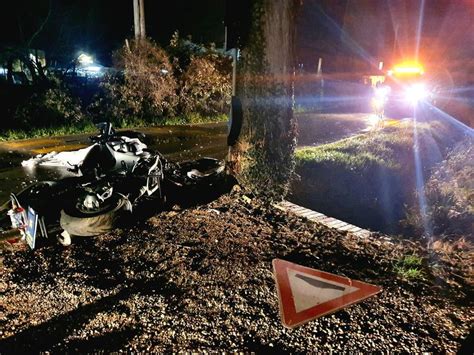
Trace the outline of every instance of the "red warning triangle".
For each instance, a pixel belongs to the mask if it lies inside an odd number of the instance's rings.
[[[283,325],[288,328],[292,328],[305,323],[311,320],[336,311],[353,304],[361,301],[382,291],[380,287],[333,274],[314,269],[309,268],[279,259],[274,259],[273,264],[274,272],[279,300],[281,317]]]

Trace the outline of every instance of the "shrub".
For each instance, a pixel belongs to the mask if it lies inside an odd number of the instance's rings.
[[[180,36],[178,31],[175,31],[173,35],[167,48],[167,52],[172,59],[172,63],[174,71],[175,76],[179,78],[187,69],[193,57],[205,55],[209,49],[202,45],[192,42],[191,37],[185,39]]]
[[[29,129],[35,127],[49,127],[61,125],[72,125],[80,123],[84,118],[81,109],[79,101],[70,96],[66,89],[57,87],[34,93],[26,102],[18,107],[14,116],[16,128]]]
[[[121,122],[125,120],[129,121],[133,118],[140,117],[143,115],[142,108],[142,100],[133,91],[129,89],[125,82],[123,75],[117,74],[108,74],[103,79],[100,85],[101,90],[101,94],[98,95],[88,108],[89,113],[93,116],[95,121],[98,122],[106,120],[114,123],[115,126],[121,126]]]
[[[172,59],[174,74],[178,80],[179,84],[179,112],[184,116],[190,116],[190,114],[205,116],[213,116],[221,114],[228,113],[230,108],[232,59],[230,57],[217,50],[213,44],[207,46],[192,42],[190,37],[184,39],[180,37],[177,30],[173,35],[167,50]]]
[[[215,115],[224,113],[229,111],[229,107],[231,95],[231,80],[230,71],[224,70],[229,60],[216,54],[209,54],[205,56],[192,58],[188,67],[182,77],[180,93],[179,97],[180,103],[180,108],[183,114],[188,115],[191,113],[197,113],[203,115]]]
[[[117,123],[125,120],[144,119],[150,122],[159,123],[165,115],[174,115],[177,102],[176,92],[177,88],[176,81],[173,75],[173,69],[166,52],[153,42],[145,40],[133,40],[114,53],[114,60],[117,73],[107,76],[101,85],[103,92],[91,106],[91,112],[109,119]]]

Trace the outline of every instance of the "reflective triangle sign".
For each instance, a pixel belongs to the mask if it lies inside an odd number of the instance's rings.
[[[273,259],[273,266],[279,300],[281,317],[283,325],[288,328],[292,328],[305,323],[311,320],[336,311],[350,305],[361,301],[382,291],[380,287],[333,274],[314,269],[309,268],[279,259]]]

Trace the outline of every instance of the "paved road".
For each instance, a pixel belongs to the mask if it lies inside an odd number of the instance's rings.
[[[315,146],[333,142],[356,135],[365,133],[373,129],[377,122],[373,115],[366,113],[350,113],[338,114],[316,113],[304,113],[297,115],[298,123],[299,127],[298,146]],[[387,119],[386,122],[387,125],[396,124],[399,120]]]

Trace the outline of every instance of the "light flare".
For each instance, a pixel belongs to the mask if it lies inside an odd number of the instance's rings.
[[[411,104],[415,105],[429,97],[429,92],[425,85],[421,83],[419,83],[408,87],[405,92],[405,96],[406,100],[410,102]]]

